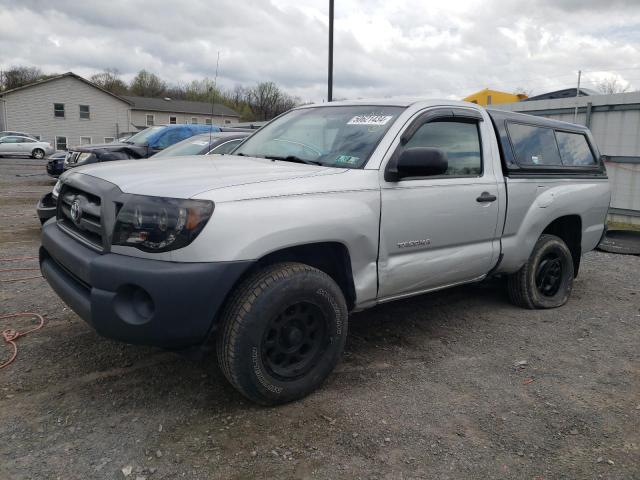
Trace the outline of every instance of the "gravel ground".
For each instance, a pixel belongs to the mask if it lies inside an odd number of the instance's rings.
[[[639,479],[640,475],[640,257],[593,252],[585,256],[570,302],[560,310],[528,311],[511,306],[499,280],[389,304],[352,316],[347,350],[340,365],[320,391],[301,401],[278,408],[263,408],[247,403],[224,381],[212,354],[186,355],[120,344],[100,337],[64,305],[41,278],[12,283],[4,280],[39,274],[35,271],[0,272],[0,314],[27,311],[45,314],[45,328],[20,340],[17,360],[0,374],[0,479],[250,479],[254,478],[385,479],[591,479]],[[50,190],[54,182],[44,175],[44,161],[0,158],[0,259],[37,255],[40,228],[33,209],[39,196]],[[37,267],[37,261],[0,262],[0,269]],[[26,329],[28,320],[0,320],[0,328]],[[0,354],[4,359],[11,351],[3,346]]]

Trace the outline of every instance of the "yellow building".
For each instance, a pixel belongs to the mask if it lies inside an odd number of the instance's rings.
[[[489,105],[511,103],[518,102],[529,97],[525,94],[515,94],[493,90],[486,88],[464,98],[463,100],[485,106]]]

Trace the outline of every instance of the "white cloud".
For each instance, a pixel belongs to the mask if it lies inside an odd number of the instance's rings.
[[[340,0],[336,5],[334,96],[339,97],[391,96],[402,95],[458,98],[485,87],[510,90],[520,87],[538,92],[575,85],[577,69],[586,71],[583,85],[591,87],[607,76],[616,76],[620,82],[640,89],[640,4],[631,0],[547,0],[515,1],[397,0],[393,2],[377,0]],[[48,72],[72,71],[87,76],[103,68],[118,68],[127,79],[144,67],[173,83],[214,75],[217,52],[221,52],[220,83],[228,87],[271,79],[304,100],[319,101],[326,95],[327,55],[327,0],[243,0],[195,0],[179,2],[168,0],[91,2],[80,0],[0,0],[0,69],[19,63],[37,66]]]

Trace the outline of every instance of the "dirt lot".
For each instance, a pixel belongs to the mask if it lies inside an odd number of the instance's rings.
[[[17,361],[0,372],[0,479],[123,479],[130,469],[129,479],[246,479],[257,478],[408,479],[417,478],[450,479],[504,478],[523,479],[640,479],[640,258],[593,252],[586,256],[569,305],[553,311],[526,311],[511,306],[499,281],[461,288],[383,306],[352,316],[348,346],[342,363],[321,390],[301,402],[269,409],[248,404],[225,382],[211,353],[200,358],[116,343],[98,336],[60,301],[41,278],[9,283],[6,279],[37,275],[37,271],[0,272],[0,314],[29,311],[47,315],[45,328],[20,340]],[[44,174],[44,161],[0,158],[0,269],[37,267],[37,260],[6,262],[7,258],[38,255],[39,225],[33,209],[38,197],[54,185]],[[0,328],[26,329],[28,321],[0,319]]]

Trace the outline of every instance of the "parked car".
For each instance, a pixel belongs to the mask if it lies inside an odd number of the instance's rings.
[[[93,163],[129,159],[138,159],[147,158],[170,146],[194,135],[202,133],[219,132],[221,127],[206,125],[198,125],[186,124],[180,125],[172,124],[170,125],[161,125],[150,127],[130,137],[122,142],[113,142],[104,144],[82,145],[70,149],[65,160],[65,170],[79,166]]]
[[[47,158],[47,162],[46,169],[48,175],[52,177],[57,178],[63,173],[64,169],[64,160],[68,152],[64,151],[54,153]]]
[[[539,117],[491,110],[466,102],[384,100],[343,102],[300,107],[282,115],[248,138],[230,155],[214,158],[182,158],[158,169],[157,162],[122,162],[67,171],[60,177],[57,221],[44,224],[40,257],[41,273],[60,297],[101,335],[127,342],[180,349],[215,339],[218,361],[225,376],[241,394],[260,404],[278,404],[301,398],[320,386],[339,361],[347,337],[348,313],[390,301],[500,275],[506,276],[510,298],[516,305],[530,309],[560,308],[570,296],[582,255],[596,247],[602,237],[611,194],[606,172],[590,131],[585,127]]]
[[[197,135],[176,144],[154,155],[153,158],[171,157],[191,155],[227,154],[233,151],[246,137],[250,135],[250,132],[219,132],[210,135],[206,134]]]
[[[0,134],[0,138],[2,138],[8,136],[16,136],[27,137],[32,138],[38,140],[34,135],[27,133],[23,132],[11,131],[1,131]]]
[[[42,142],[30,137],[13,135],[0,138],[0,156],[28,156],[35,159],[41,159],[45,157],[45,155],[53,153],[55,151],[49,142]]]

